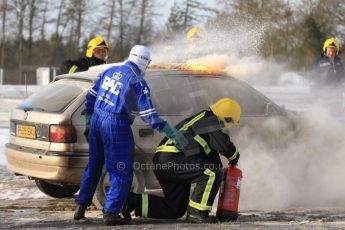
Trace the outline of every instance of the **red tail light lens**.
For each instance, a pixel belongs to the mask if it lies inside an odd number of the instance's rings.
[[[76,142],[77,138],[76,136],[76,132],[73,126],[67,125],[51,125],[50,128],[50,142],[61,143],[71,143]]]

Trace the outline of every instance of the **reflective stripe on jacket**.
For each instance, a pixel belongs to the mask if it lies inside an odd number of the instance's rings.
[[[210,111],[204,110],[199,113],[188,118],[179,123],[176,128],[183,132],[189,143],[187,147],[183,151],[186,156],[200,154],[204,154],[210,156],[213,154],[221,154],[230,160],[235,159],[238,153],[237,149],[231,141],[229,136],[221,131],[221,126],[217,117]],[[165,137],[160,143],[156,150],[156,152],[176,153],[181,152],[174,144],[172,140]]]

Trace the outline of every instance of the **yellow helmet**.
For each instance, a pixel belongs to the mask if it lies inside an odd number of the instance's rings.
[[[230,127],[232,123],[233,124],[237,126],[239,125],[239,121],[241,113],[241,108],[238,102],[232,99],[228,98],[222,98],[212,105],[210,105],[210,108],[213,113],[224,123],[225,127]]]
[[[93,54],[93,52],[95,48],[104,47],[108,49],[109,49],[108,45],[105,40],[101,37],[97,37],[93,38],[93,39],[89,41],[86,52],[86,57],[87,57],[91,58]]]
[[[327,39],[324,43],[323,48],[323,52],[326,52],[327,47],[329,47],[336,48],[337,52],[337,54],[339,54],[340,46],[338,42],[335,38],[332,37],[332,38]]]
[[[194,27],[190,29],[187,33],[187,40],[197,39],[205,37],[204,36],[204,31],[201,29],[197,27]]]

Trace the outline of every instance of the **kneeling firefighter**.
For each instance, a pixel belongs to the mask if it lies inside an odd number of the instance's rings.
[[[157,196],[145,193],[141,194],[130,193],[129,197],[122,211],[123,215],[130,220],[130,213],[135,210],[135,216],[163,219],[176,219],[182,217],[187,210],[187,216],[186,221],[190,223],[202,223],[213,222],[216,220],[209,216],[216,195],[219,189],[222,178],[222,165],[219,154],[221,154],[229,160],[229,164],[236,165],[240,156],[239,152],[231,141],[229,136],[222,132],[222,128],[240,124],[239,122],[241,111],[240,105],[236,101],[229,98],[224,98],[219,100],[214,104],[210,106],[210,110],[205,110],[184,120],[177,125],[176,129],[180,130],[188,140],[188,144],[182,151],[178,149],[171,139],[165,138],[161,141],[152,160],[154,164],[154,172],[159,182],[164,193],[164,197]],[[190,189],[192,183],[196,183],[194,190],[190,199]]]

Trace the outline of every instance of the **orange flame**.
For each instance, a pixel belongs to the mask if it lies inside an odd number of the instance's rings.
[[[179,69],[184,70],[188,70],[193,72],[209,74],[215,74],[223,72],[223,69],[218,67],[208,66],[200,64],[189,64],[187,65],[183,65],[179,67]]]
[[[224,72],[224,69],[219,67],[213,67],[200,64],[185,64],[181,65],[173,64],[152,64],[151,63],[150,68],[161,69],[174,69],[178,70],[191,71],[195,73],[214,74],[216,74]]]

